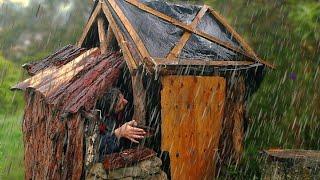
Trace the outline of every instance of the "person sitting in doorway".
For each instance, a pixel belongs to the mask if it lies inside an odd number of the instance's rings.
[[[113,88],[109,89],[103,98],[101,106],[103,115],[104,115],[101,123],[99,127],[100,134],[99,153],[100,161],[104,159],[102,158],[107,154],[115,153],[120,151],[122,147],[120,145],[120,139],[123,138],[129,139],[132,143],[139,143],[139,140],[144,138],[146,132],[142,129],[135,127],[139,124],[134,120],[127,122],[122,125],[118,125],[121,120],[119,115],[123,112],[128,102],[125,98],[121,91],[117,88]]]

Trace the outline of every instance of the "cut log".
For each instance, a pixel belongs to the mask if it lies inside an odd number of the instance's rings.
[[[277,179],[320,179],[320,151],[302,150],[287,150],[275,149],[273,150],[269,150],[263,151],[263,156],[266,161],[262,168],[262,179],[266,180]]]
[[[134,149],[130,149],[123,151],[119,153],[115,153],[107,155],[106,156],[103,164],[104,164],[105,171],[106,170],[110,170],[125,167],[132,165],[136,163],[152,157],[156,155],[156,154],[153,150],[146,148],[138,148]]]

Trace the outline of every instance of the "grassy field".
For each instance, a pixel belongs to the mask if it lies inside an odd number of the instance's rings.
[[[21,78],[21,68],[17,65],[9,61],[2,57],[0,52],[0,179],[23,179],[24,175],[23,166],[23,146],[21,126],[22,118],[22,114],[23,100],[21,92],[14,92],[10,91],[10,87],[17,83]]]
[[[23,179],[24,175],[23,160],[23,144],[21,127],[22,117],[22,113],[17,113],[14,115],[1,115],[0,118],[0,175],[0,179]]]

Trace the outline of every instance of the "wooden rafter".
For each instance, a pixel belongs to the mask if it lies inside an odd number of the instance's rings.
[[[137,63],[132,56],[132,55],[127,45],[123,36],[123,34],[121,34],[121,32],[118,26],[112,16],[112,15],[107,6],[105,3],[102,3],[102,8],[103,12],[107,19],[109,23],[109,28],[111,28],[116,38],[119,45],[122,50],[124,55],[124,59],[126,60],[129,70],[132,72],[136,70],[137,70]]]
[[[181,38],[174,48],[171,51],[168,55],[167,58],[170,59],[174,59],[178,57],[181,51],[187,42],[190,37],[193,34],[188,31],[186,31]],[[204,16],[208,9],[208,6],[204,5],[200,11],[199,11],[197,15],[194,19],[192,23],[190,24],[191,28],[195,29],[200,22],[203,16]]]
[[[216,11],[213,9],[209,7],[209,9],[208,11],[222,24],[241,45],[250,55],[254,57],[260,62],[272,68],[274,68],[274,65],[268,62],[261,60],[256,54],[245,40],[229,25],[226,19],[222,16]]]
[[[150,66],[154,65],[153,61],[149,58],[151,57],[148,51],[140,38],[138,34],[135,30],[130,22],[117,4],[115,0],[108,0],[108,2],[117,15],[123,23],[124,26],[128,32],[136,46],[142,57],[146,62],[147,65]]]
[[[105,28],[105,23],[104,18],[100,17],[99,16],[97,21],[98,23],[98,28],[99,36],[100,44],[101,54],[105,54],[107,51],[106,37]]]
[[[200,66],[242,66],[251,65],[255,63],[251,61],[213,61],[195,60],[197,59],[189,60],[191,59],[184,60],[180,59],[179,61],[174,61],[169,59],[163,58],[157,58],[153,60],[157,63],[158,66],[172,66],[170,65],[183,66],[191,65]]]
[[[97,17],[101,11],[101,3],[99,3],[92,14],[87,23],[85,26],[85,27],[79,41],[78,42],[78,47],[82,47],[83,44],[86,37],[87,37],[88,33],[92,26],[95,21],[96,21]]]
[[[115,36],[113,32],[111,26],[110,28],[110,24],[107,31],[107,36],[106,41],[107,49],[111,50],[109,49],[111,49],[111,45],[112,41],[115,37]]]

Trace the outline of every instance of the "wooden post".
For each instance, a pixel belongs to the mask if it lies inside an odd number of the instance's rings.
[[[241,158],[243,150],[244,132],[244,125],[245,105],[244,107],[245,99],[244,100],[245,92],[245,82],[244,77],[234,74],[229,74],[226,76],[227,82],[227,86],[225,106],[224,116],[222,124],[222,129],[219,147],[219,156],[220,156],[218,164],[218,169],[222,167],[224,163],[230,163],[228,162],[237,163]]]
[[[105,22],[103,18],[101,17],[99,17],[97,21],[98,23],[98,28],[99,36],[100,44],[101,54],[105,54],[107,52],[107,48],[106,35],[104,27],[105,27]]]
[[[140,70],[133,75],[132,76],[132,85],[134,98],[134,112],[133,119],[137,121],[139,123],[137,124],[146,125],[146,119],[145,121],[146,115],[146,90],[143,85],[143,77],[144,73]]]
[[[111,50],[112,49],[111,44],[113,40],[114,38],[115,40],[115,35],[112,30],[110,26],[109,26],[107,31],[106,44],[106,48],[107,50]]]

